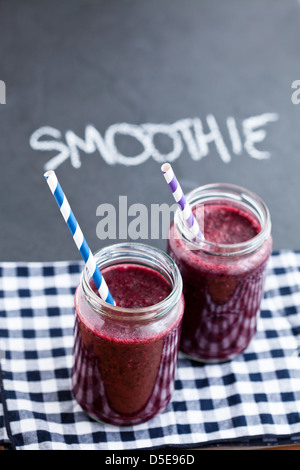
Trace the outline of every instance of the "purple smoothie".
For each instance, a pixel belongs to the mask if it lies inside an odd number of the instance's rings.
[[[142,324],[138,321],[127,323],[120,318],[116,320],[100,316],[89,306],[79,286],[75,296],[76,321],[75,325],[74,363],[72,377],[74,395],[84,410],[95,419],[117,425],[130,425],[144,422],[165,409],[171,397],[177,360],[183,308],[183,296],[177,309],[159,323],[152,321]],[[162,301],[170,294],[171,288],[166,279],[157,271],[141,265],[118,265],[102,271],[109,289],[117,305],[123,308],[135,309],[146,308]]]
[[[246,255],[226,257],[217,254],[222,251],[221,246],[246,242],[257,236],[261,230],[258,220],[242,208],[220,203],[213,204],[205,203],[204,212],[204,234],[205,240],[214,244],[214,254],[206,253],[201,250],[188,250],[185,241],[178,234],[174,224],[171,225],[168,249],[169,254],[175,261],[180,269],[183,281],[183,290],[185,298],[185,313],[183,321],[180,348],[188,357],[207,362],[215,362],[228,360],[245,350],[256,331],[257,318],[263,293],[266,264],[272,250],[272,240],[271,236],[255,251]]]

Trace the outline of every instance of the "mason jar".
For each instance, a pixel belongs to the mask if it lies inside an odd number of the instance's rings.
[[[182,212],[177,210],[170,228],[167,251],[177,264],[181,272],[185,302],[185,313],[183,321],[180,348],[182,352],[192,359],[207,362],[216,362],[230,360],[247,348],[257,329],[257,320],[263,295],[267,263],[272,250],[271,221],[267,206],[257,195],[239,186],[219,183],[202,186],[190,192],[186,197],[202,229],[203,240],[195,240],[185,225]]]
[[[105,302],[99,296],[86,268],[83,269],[80,282],[75,294],[75,318],[72,378],[72,388],[74,396],[85,412],[93,419],[119,426],[137,424],[148,420],[164,410],[170,401],[174,386],[174,378],[177,362],[182,319],[184,308],[184,300],[182,292],[182,279],[177,266],[167,254],[155,248],[137,243],[121,243],[101,249],[94,255],[97,264],[115,301],[116,307]]]

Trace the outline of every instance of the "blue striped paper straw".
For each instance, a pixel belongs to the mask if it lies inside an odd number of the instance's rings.
[[[205,240],[203,235],[196,219],[194,216],[190,206],[188,203],[180,185],[176,177],[170,164],[166,163],[162,165],[161,170],[164,175],[165,179],[169,186],[175,200],[181,209],[184,221],[187,227],[193,235],[197,241]]]
[[[47,171],[44,175],[50,189],[60,209],[62,215],[73,237],[73,239],[80,253],[95,284],[101,298],[105,301],[113,305],[116,305],[110,293],[107,285],[97,265],[94,257],[85,239],[78,223],[73,213],[66,197],[59,183],[54,171]]]

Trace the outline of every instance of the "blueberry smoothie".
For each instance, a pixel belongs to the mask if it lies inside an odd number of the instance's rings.
[[[157,270],[141,265],[127,263],[112,266],[102,271],[116,305],[111,314],[109,309],[103,314],[96,311],[88,302],[80,285],[75,293],[75,308],[76,312],[75,327],[74,362],[72,374],[73,392],[81,407],[94,419],[116,425],[131,425],[146,421],[165,409],[170,400],[174,385],[174,376],[177,360],[183,310],[183,298],[181,292],[175,304],[171,305],[169,300],[174,290],[169,281]],[[94,296],[99,296],[91,280],[90,288]],[[168,311],[164,312],[164,302],[168,302]]]
[[[215,197],[208,197],[202,208],[204,220],[204,241],[200,248],[191,243],[179,234],[179,226],[173,223],[170,229],[168,251],[178,265],[182,275],[185,300],[185,313],[183,321],[180,350],[191,358],[206,362],[216,362],[229,360],[246,349],[256,332],[258,315],[263,294],[266,265],[272,249],[272,239],[269,231],[265,231],[264,219],[258,216],[244,204],[240,204],[227,198],[223,200],[214,190]],[[197,209],[197,203],[192,209]]]

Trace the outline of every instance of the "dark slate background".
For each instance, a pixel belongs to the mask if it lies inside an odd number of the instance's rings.
[[[140,126],[145,123],[170,124],[185,118],[199,118],[206,127],[206,115],[214,115],[231,156],[231,162],[223,163],[214,143],[209,144],[209,155],[195,162],[185,146],[173,166],[185,192],[201,184],[223,181],[241,185],[259,194],[269,206],[273,223],[274,249],[286,248],[300,249],[300,207],[300,106],[291,103],[292,82],[300,78],[300,4],[295,0],[124,0],[25,0],[0,0],[0,79],[5,81],[7,89],[6,105],[0,105],[1,208],[0,260],[59,260],[80,258],[43,177],[46,163],[59,152],[34,149],[30,143],[31,136],[40,128],[49,126],[62,136],[54,140],[66,143],[65,135],[69,129],[83,139],[87,124],[93,125],[102,136],[115,123],[126,123]],[[92,250],[114,241],[101,241],[96,235],[97,207],[105,202],[117,205],[119,195],[128,195],[128,204],[143,203],[150,209],[151,204],[173,201],[160,172],[161,163],[151,158],[139,166],[108,165],[98,150],[90,154],[80,150],[81,168],[73,168],[69,158],[57,168],[56,172]],[[251,158],[244,148],[238,156],[232,151],[225,120],[233,115],[240,133],[243,120],[264,113],[277,113],[278,120],[265,126],[266,138],[255,148],[270,152],[270,158],[262,160]],[[118,147],[123,154],[134,156],[142,150],[140,145],[134,138],[119,136]],[[162,154],[172,151],[172,142],[167,136],[157,135],[155,143]],[[141,240],[163,248],[166,240]]]

